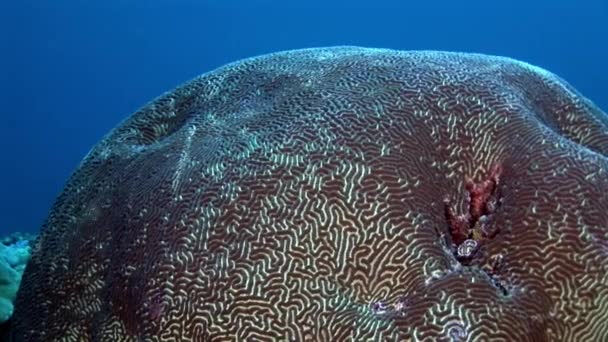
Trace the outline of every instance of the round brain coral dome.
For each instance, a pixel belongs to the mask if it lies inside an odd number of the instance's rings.
[[[14,341],[195,341],[248,340],[341,341],[345,340],[478,341],[607,341],[608,333],[608,116],[564,81],[545,70],[507,58],[444,52],[409,52],[351,47],[337,47],[281,52],[236,62],[201,76],[149,103],[109,133],[86,157],[60,194],[35,244],[16,299],[11,334]]]

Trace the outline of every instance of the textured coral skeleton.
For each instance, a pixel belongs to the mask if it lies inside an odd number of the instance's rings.
[[[237,341],[248,340],[345,341],[608,341],[608,117],[559,77],[539,68],[506,58],[443,52],[409,52],[345,47],[282,52],[240,61],[203,75],[149,103],[109,133],[85,158],[58,198],[33,249],[16,302],[12,335],[16,341]]]

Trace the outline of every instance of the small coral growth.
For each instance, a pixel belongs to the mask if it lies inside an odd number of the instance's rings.
[[[30,239],[34,237],[20,235],[13,235],[0,240],[0,324],[9,320],[13,313],[13,306],[24,269],[30,258]]]

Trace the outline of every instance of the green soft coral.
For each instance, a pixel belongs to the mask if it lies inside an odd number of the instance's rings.
[[[19,286],[24,269],[30,257],[30,249],[28,240],[22,240],[9,245],[0,243],[0,324],[6,321],[11,317],[14,308],[13,305]]]

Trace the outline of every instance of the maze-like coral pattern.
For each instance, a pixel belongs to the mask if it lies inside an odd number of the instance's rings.
[[[397,341],[608,341],[608,117],[563,81],[544,70],[510,59],[478,55],[435,52],[412,52],[340,47],[277,53],[237,62],[202,76],[148,104],[117,127],[92,150],[70,180],[50,214],[24,276],[16,307],[13,336],[17,341]]]

